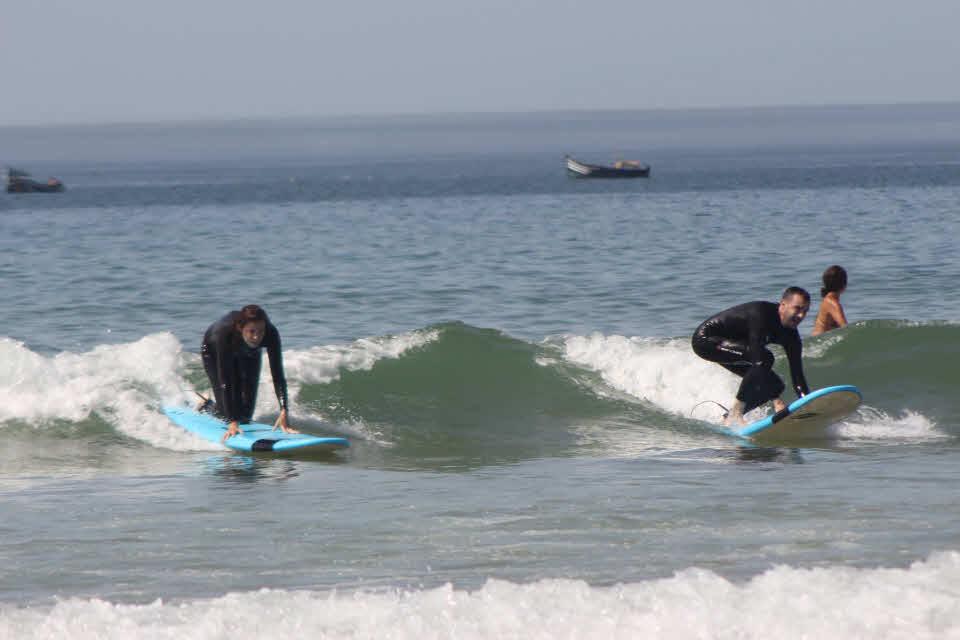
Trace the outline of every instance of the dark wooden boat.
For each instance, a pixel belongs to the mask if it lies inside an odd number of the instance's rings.
[[[5,178],[6,192],[11,193],[52,192],[62,192],[65,188],[62,182],[52,177],[45,182],[36,181],[32,179],[29,173],[21,170],[10,168]]]
[[[649,177],[651,166],[633,161],[619,161],[613,165],[601,165],[582,163],[567,155],[566,159],[568,176],[582,178],[642,178]]]

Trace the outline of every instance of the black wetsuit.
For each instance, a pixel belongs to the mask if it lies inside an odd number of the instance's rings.
[[[274,388],[281,408],[286,410],[288,401],[286,381],[284,376],[279,333],[272,323],[267,323],[262,343],[255,349],[250,348],[243,339],[241,333],[235,326],[236,312],[232,312],[210,326],[205,333],[201,351],[205,370],[212,386],[216,404],[212,411],[227,422],[237,421],[243,424],[251,420],[255,406],[261,366],[262,348],[267,349]]]
[[[755,301],[733,307],[717,314],[703,322],[695,331],[692,340],[692,346],[695,353],[702,358],[720,364],[743,379],[736,397],[745,403],[745,413],[780,395],[784,389],[784,383],[772,370],[774,356],[765,346],[771,343],[779,344],[784,348],[788,359],[794,389],[799,397],[810,392],[803,373],[801,360],[802,346],[798,330],[784,327],[781,323],[777,303]]]

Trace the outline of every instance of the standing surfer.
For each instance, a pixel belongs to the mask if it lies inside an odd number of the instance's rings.
[[[262,347],[267,350],[274,387],[281,411],[274,427],[287,432],[298,432],[288,426],[288,402],[286,380],[284,375],[279,332],[269,320],[263,309],[256,305],[247,305],[239,311],[232,311],[209,327],[204,335],[201,351],[205,370],[212,387],[215,403],[206,397],[198,410],[211,412],[230,424],[223,441],[241,431],[239,424],[250,422],[254,411],[261,367]]]
[[[736,400],[727,417],[727,424],[746,424],[742,415],[772,399],[775,411],[785,410],[786,405],[780,397],[785,388],[783,381],[772,370],[774,356],[765,346],[771,343],[779,344],[784,348],[788,359],[793,386],[799,398],[810,392],[803,373],[801,360],[802,346],[797,327],[807,314],[810,306],[810,297],[807,291],[798,287],[790,287],[785,290],[779,303],[760,301],[748,302],[723,311],[705,320],[695,331],[692,338],[692,348],[699,357],[719,364],[743,379],[736,395]]]

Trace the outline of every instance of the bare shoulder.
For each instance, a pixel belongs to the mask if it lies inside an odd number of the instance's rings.
[[[829,311],[835,310],[841,308],[841,305],[839,299],[833,296],[827,295],[829,296],[824,297],[821,304],[821,309],[831,310]]]

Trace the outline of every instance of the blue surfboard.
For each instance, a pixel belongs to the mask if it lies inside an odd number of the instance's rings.
[[[164,407],[163,411],[173,422],[187,430],[211,442],[244,451],[281,451],[302,450],[314,452],[332,451],[349,447],[349,443],[346,439],[338,437],[322,437],[299,433],[286,433],[267,424],[255,423],[240,424],[242,432],[222,441],[223,436],[227,431],[228,425],[209,414],[199,413],[190,409],[178,407]]]
[[[722,431],[731,435],[747,438],[757,442],[780,442],[784,441],[825,439],[831,437],[828,428],[853,413],[860,404],[862,397],[857,387],[850,385],[842,385],[823,388],[812,392],[794,401],[783,410],[742,427],[723,428]]]

